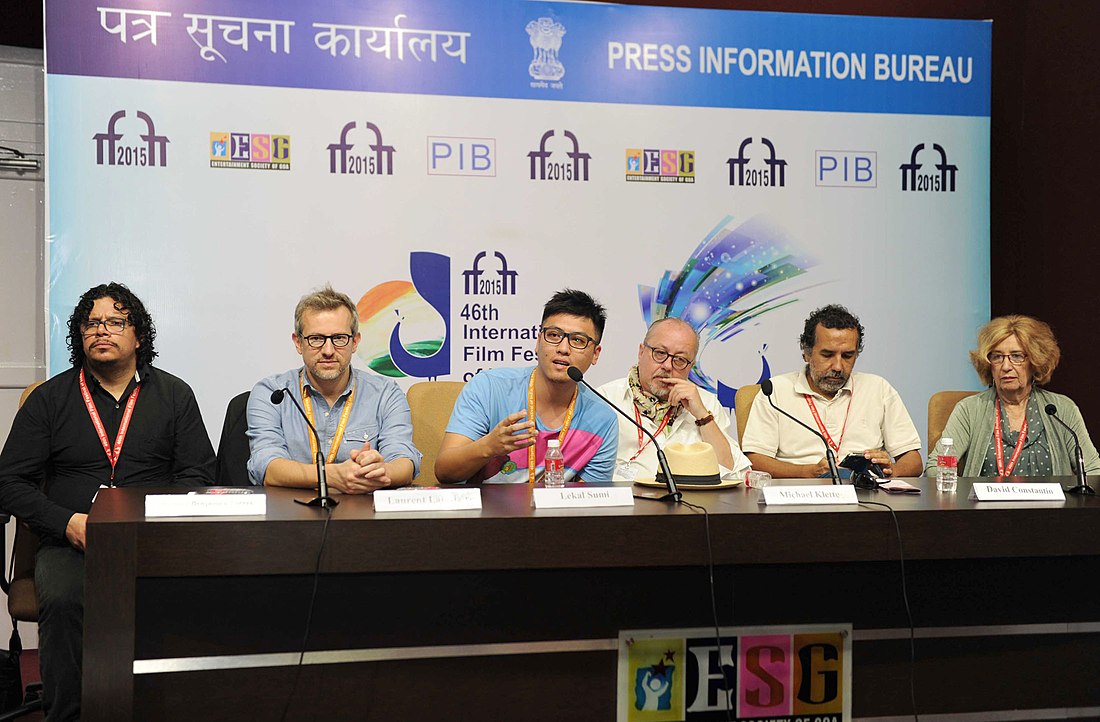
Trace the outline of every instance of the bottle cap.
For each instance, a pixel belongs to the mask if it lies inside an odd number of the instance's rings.
[[[560,447],[560,439],[551,439],[547,441],[548,447],[552,448],[556,448]]]
[[[953,444],[953,439],[949,437],[941,437],[941,443],[945,445],[949,445]]]

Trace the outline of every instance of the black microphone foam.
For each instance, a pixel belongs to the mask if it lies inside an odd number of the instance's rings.
[[[773,385],[771,379],[767,378],[768,379],[763,379],[760,383],[761,391],[766,397],[770,397],[773,391]]]
[[[277,389],[271,393],[270,399],[273,404],[278,405],[283,401],[285,394],[285,390],[280,388],[281,389]]]
[[[1056,407],[1052,404],[1047,404],[1045,407],[1045,413],[1051,416],[1056,416],[1057,412]]]

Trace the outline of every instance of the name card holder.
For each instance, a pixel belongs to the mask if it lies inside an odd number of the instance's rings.
[[[446,488],[424,487],[408,487],[401,489],[379,490],[373,494],[375,512],[424,511],[445,511],[478,510],[482,508],[481,492],[480,488]]]
[[[1004,483],[974,482],[969,499],[981,501],[1065,501],[1065,495],[1060,483]]]
[[[622,506],[634,506],[633,487],[623,486],[577,487],[547,488],[537,487],[533,489],[533,506],[538,509],[565,508],[584,508]]]
[[[194,491],[183,494],[150,494],[145,497],[145,514],[147,518],[217,516],[249,516],[266,514],[266,494],[257,490],[242,488],[221,488],[215,487],[198,492]]]
[[[779,485],[763,487],[762,503],[769,505],[833,505],[858,504],[858,500],[855,487],[851,485],[826,485],[790,486]]]

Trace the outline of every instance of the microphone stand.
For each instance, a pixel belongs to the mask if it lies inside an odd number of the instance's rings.
[[[570,379],[585,386],[602,400],[645,434],[653,444],[661,470],[665,477],[668,493],[660,497],[637,496],[637,498],[659,501],[670,501],[678,503],[682,500],[682,494],[678,489],[664,453],[654,436],[654,435],[627,414],[615,404],[610,401],[589,384],[583,377],[583,373],[575,367],[569,366],[568,373]]]
[[[316,441],[318,450],[315,457],[315,462],[318,484],[318,496],[308,501],[294,499],[295,503],[310,506],[325,508],[334,508],[339,502],[329,496],[326,477],[325,460],[319,436],[310,420],[299,403],[286,388],[273,391],[271,395],[271,402],[277,405],[281,403],[284,397],[289,397],[312,433]]]
[[[1063,420],[1057,416],[1057,410],[1053,403],[1045,405],[1045,411],[1049,416],[1057,421],[1069,431],[1075,442],[1075,449],[1076,473],[1077,485],[1071,488],[1065,489],[1066,493],[1091,495],[1096,493],[1087,482],[1084,466],[1083,454],[1079,439],[1075,431]]]
[[[805,428],[821,440],[825,447],[827,459],[832,485],[841,485],[840,477],[835,456],[833,451],[830,445],[820,433],[792,415],[777,406],[772,398],[773,385],[770,379],[764,379],[761,383],[761,391],[764,393],[773,409],[782,414],[799,425]],[[856,488],[878,488],[874,486],[869,487],[863,486],[859,486]]]

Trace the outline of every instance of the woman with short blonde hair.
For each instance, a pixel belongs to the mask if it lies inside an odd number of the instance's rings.
[[[1050,417],[1052,411],[1075,432],[1080,440],[1086,474],[1100,473],[1100,456],[1092,442],[1079,409],[1070,398],[1042,388],[1050,379],[1060,360],[1061,353],[1051,327],[1042,321],[1023,315],[1009,315],[993,319],[979,330],[976,350],[970,351],[970,359],[980,379],[990,389],[959,401],[948,420],[940,438],[951,438],[958,455],[960,476],[1067,476],[1075,474],[1075,442],[1068,430]],[[929,449],[925,474],[935,476],[938,449]]]

